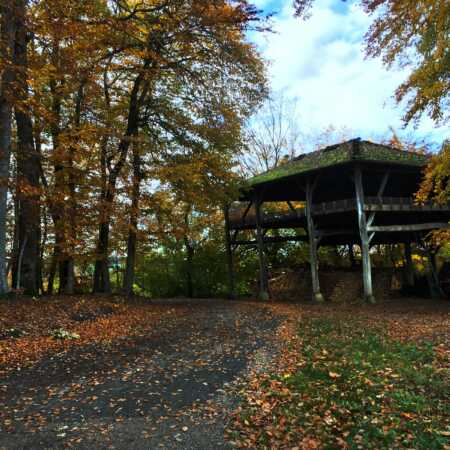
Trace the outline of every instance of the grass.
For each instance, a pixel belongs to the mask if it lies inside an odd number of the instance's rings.
[[[265,378],[259,387],[260,402],[251,399],[241,413],[245,420],[237,420],[241,425],[240,435],[245,445],[251,444],[256,448],[311,448],[384,449],[397,448],[430,450],[450,448],[450,389],[443,370],[436,364],[436,356],[431,344],[400,343],[387,337],[384,329],[369,329],[356,321],[326,318],[304,321],[299,331],[300,345],[295,363],[296,368],[286,374],[273,374]]]

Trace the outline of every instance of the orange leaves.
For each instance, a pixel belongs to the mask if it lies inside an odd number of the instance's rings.
[[[75,298],[57,298],[36,300],[20,299],[14,302],[6,302],[0,303],[0,330],[15,327],[26,332],[25,336],[16,339],[8,338],[0,340],[0,373],[14,368],[27,366],[37,362],[46,355],[67,351],[72,348],[85,346],[89,344],[102,345],[110,343],[119,338],[140,334],[144,329],[153,328],[161,319],[162,310],[156,306],[150,310],[143,305],[126,305],[118,301],[92,297],[77,297]],[[51,337],[51,333],[58,328],[63,328],[73,333],[79,334],[81,338],[74,340],[57,340]],[[165,310],[166,317],[171,315],[171,310]]]

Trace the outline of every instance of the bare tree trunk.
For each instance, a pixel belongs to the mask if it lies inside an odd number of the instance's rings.
[[[123,282],[123,290],[125,294],[129,296],[133,294],[133,289],[135,274],[135,265],[137,241],[137,231],[139,211],[140,185],[142,179],[141,166],[141,159],[138,148],[135,144],[133,147],[133,178],[132,201],[130,216],[129,229],[127,245],[127,254],[126,267]]]
[[[8,292],[6,250],[6,230],[7,208],[7,197],[10,166],[11,142],[12,110],[12,106],[10,98],[12,94],[12,83],[14,80],[14,72],[11,66],[13,56],[15,35],[15,26],[13,7],[12,2],[6,1],[0,5],[0,14],[1,18],[0,29],[0,58],[6,63],[0,82],[0,295]]]
[[[19,248],[23,248],[23,257],[19,269],[16,265],[16,272],[20,270],[20,282],[26,293],[34,295],[39,293],[40,266],[39,261],[40,249],[40,225],[39,156],[34,146],[33,131],[30,109],[28,105],[29,98],[27,81],[28,59],[27,51],[28,39],[28,31],[26,25],[26,16],[27,0],[15,0],[16,22],[16,35],[14,60],[17,70],[17,83],[16,94],[20,102],[20,107],[15,107],[15,115],[17,126],[18,145],[17,150],[17,179],[19,210],[18,224],[19,242]]]

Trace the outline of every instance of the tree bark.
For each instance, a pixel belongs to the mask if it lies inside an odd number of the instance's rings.
[[[18,228],[19,246],[23,251],[21,264],[16,264],[15,271],[20,271],[21,286],[27,294],[35,295],[39,294],[40,220],[40,213],[39,156],[34,146],[33,131],[27,81],[28,61],[27,49],[28,43],[28,32],[26,24],[26,16],[27,0],[15,0],[16,32],[14,59],[17,71],[16,95],[19,103],[15,105],[15,116],[17,127],[18,144],[17,149],[17,156],[18,218]]]
[[[94,283],[93,292],[98,293],[102,292],[107,293],[111,292],[108,263],[109,245],[109,236],[111,213],[114,204],[116,184],[120,173],[125,163],[129,148],[133,138],[137,135],[139,127],[139,110],[146,94],[145,86],[140,97],[139,92],[144,79],[141,73],[135,80],[131,91],[126,131],[119,144],[118,149],[118,159],[115,165],[111,169],[107,178],[104,192],[102,195],[100,208],[101,210],[100,217],[99,232],[96,252],[97,256],[94,272]]]
[[[77,227],[76,223],[77,219],[76,185],[74,159],[75,149],[71,144],[68,151],[67,172],[67,176],[69,200],[69,205],[66,209],[66,219],[69,223],[68,250],[63,261],[65,273],[64,283],[62,285],[62,292],[70,295],[75,293],[75,243],[77,236]],[[74,131],[78,132],[80,127],[81,119],[81,110],[84,94],[84,89],[85,81],[82,80],[76,95],[75,110],[73,122]]]
[[[12,112],[12,83],[14,79],[14,72],[11,65],[13,57],[15,36],[15,26],[13,6],[13,2],[6,1],[0,5],[0,14],[1,18],[0,29],[0,58],[7,64],[3,71],[0,83],[0,295],[5,294],[9,291],[7,279],[6,242],[7,197],[10,166],[11,142]]]
[[[133,177],[132,202],[130,214],[129,227],[127,246],[127,252],[126,267],[123,282],[123,290],[126,295],[131,296],[133,293],[133,289],[135,274],[136,246],[137,248],[137,231],[139,212],[140,184],[142,179],[141,164],[141,159],[138,148],[135,144],[133,147]]]
[[[194,298],[193,277],[193,266],[194,250],[191,244],[187,235],[185,235],[184,240],[186,251],[186,294],[188,298]]]

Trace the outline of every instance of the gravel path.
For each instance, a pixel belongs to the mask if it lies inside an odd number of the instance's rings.
[[[237,398],[235,391],[240,379],[256,364],[266,364],[276,352],[274,332],[283,319],[259,304],[227,301],[200,301],[173,303],[172,308],[182,308],[183,314],[173,314],[168,323],[150,335],[142,336],[130,342],[115,342],[109,346],[92,346],[49,358],[29,369],[14,372],[0,382],[0,449],[61,449],[66,448],[89,449],[185,449],[208,450],[229,448],[222,438],[230,410],[236,406]]]

